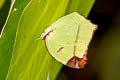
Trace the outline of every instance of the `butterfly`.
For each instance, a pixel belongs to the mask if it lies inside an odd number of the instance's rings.
[[[46,47],[51,55],[58,61],[69,67],[78,69],[83,68],[84,68],[85,64],[87,64],[87,53],[89,44],[92,39],[94,33],[97,28],[97,25],[94,24],[89,21],[91,20],[88,20],[82,16],[78,13],[77,12],[73,12],[73,13],[67,15],[62,17],[62,18],[59,19],[55,22],[42,33],[41,38],[45,41]]]

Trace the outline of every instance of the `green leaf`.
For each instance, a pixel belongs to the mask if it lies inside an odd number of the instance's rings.
[[[67,8],[66,13],[67,14],[74,12],[78,12],[85,17],[87,17],[95,1],[96,0],[70,0]]]
[[[47,27],[59,18],[65,14],[65,12],[68,2],[68,0],[32,0],[26,8],[25,8],[19,23],[18,26],[16,33],[16,37],[13,51],[12,60],[8,75],[7,76],[7,80],[46,80],[47,75],[50,67],[51,61],[51,57],[47,51],[47,50],[43,41],[41,40],[37,40],[46,27]],[[19,10],[19,8],[16,9]]]
[[[61,63],[57,61],[56,61],[53,57],[52,62],[48,76],[49,76],[49,80],[56,80],[56,78],[60,71],[63,65],[62,63],[61,65]]]
[[[0,10],[0,33],[1,31],[3,26],[4,26],[6,19],[8,15],[11,2],[12,1],[9,0],[5,1],[5,2]]]
[[[29,1],[30,0],[23,1],[25,2],[18,0],[16,0],[15,3],[12,3],[8,17],[8,18],[5,25],[4,26],[2,33],[0,37],[0,80],[5,80],[8,70],[11,58],[13,47],[16,33],[16,29],[18,24],[18,22],[23,11],[23,10]],[[16,12],[15,13],[14,8],[18,8],[20,9]]]
[[[4,4],[6,0],[1,0],[0,3],[0,10]]]

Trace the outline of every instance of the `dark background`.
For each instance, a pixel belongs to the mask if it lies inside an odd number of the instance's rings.
[[[77,70],[68,68],[68,67],[63,66],[62,70],[58,76],[57,80],[120,80],[120,0],[96,0],[96,1],[89,15],[88,19],[92,21],[94,23],[98,25],[98,29],[95,33],[94,37],[89,46],[88,55],[88,63],[85,67],[84,69]],[[4,15],[0,17],[0,30],[1,30],[5,22],[9,9],[10,4],[10,0],[7,0],[5,4],[0,11],[0,15]]]

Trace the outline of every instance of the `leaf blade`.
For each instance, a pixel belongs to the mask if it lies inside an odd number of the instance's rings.
[[[20,5],[18,0],[16,0],[15,5],[14,2],[12,3],[8,17],[8,18],[5,24],[2,32],[0,36],[0,60],[1,58],[0,63],[0,73],[1,77],[0,75],[0,80],[5,80],[8,70],[10,63],[12,52],[13,47],[15,38],[16,30],[17,27],[16,27],[18,23],[19,19],[24,8],[27,4],[29,1],[30,0],[26,0],[26,1],[21,3],[22,7]],[[13,11],[14,6],[16,8],[20,8],[20,10],[16,12]]]
[[[65,14],[65,10],[67,6],[68,2],[68,0],[64,0],[60,1],[56,0],[57,1],[51,0],[52,1],[47,0],[45,1],[41,0],[39,3],[38,0],[32,0],[30,4],[29,4],[25,10],[23,15],[20,21],[17,31],[16,40],[13,53],[11,65],[7,78],[7,80],[20,80],[18,79],[27,80],[25,79],[31,80],[29,79],[34,80],[32,79],[36,80],[40,79],[41,80],[45,80],[47,76],[51,62],[51,57],[48,52],[47,53],[46,47],[43,40],[36,41],[36,39],[40,37],[41,34],[44,30],[47,27],[51,24],[56,20]],[[58,14],[57,10],[58,11],[60,12]],[[32,23],[29,22],[33,21],[32,22]],[[55,10],[56,12],[54,12]],[[57,4],[54,4],[55,3]],[[23,44],[25,45],[22,45]],[[30,73],[27,73],[28,72]],[[20,74],[17,74],[18,73]]]

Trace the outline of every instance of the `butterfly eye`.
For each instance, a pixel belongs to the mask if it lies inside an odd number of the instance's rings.
[[[42,40],[45,36],[45,34],[43,32],[41,35]]]

